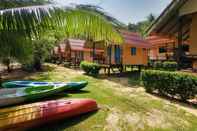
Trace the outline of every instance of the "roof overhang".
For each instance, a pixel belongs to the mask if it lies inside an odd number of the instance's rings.
[[[190,0],[173,0],[162,13],[152,24],[147,30],[146,32],[149,34],[155,33],[159,35],[168,36],[173,37],[171,36],[176,36],[178,31],[180,27],[180,18],[184,17],[183,22],[182,20],[183,34],[185,34],[184,39],[188,39],[189,29],[191,22],[191,17],[189,17],[187,13],[187,15],[180,15],[180,12],[181,8]]]

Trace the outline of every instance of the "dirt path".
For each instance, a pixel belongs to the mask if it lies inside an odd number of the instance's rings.
[[[129,84],[128,83],[128,78],[115,78],[115,80],[114,81],[104,80],[106,82],[110,84],[109,88],[116,90],[119,95],[123,95],[124,92],[128,97],[128,95],[131,96],[135,97],[135,95],[139,95],[135,93],[140,93],[146,95],[151,98],[154,99],[165,102],[168,105],[172,105],[178,107],[176,108],[180,108],[196,116],[197,116],[197,110],[196,108],[191,106],[187,104],[176,101],[172,101],[162,98],[146,93],[143,87],[137,87],[131,88]]]
[[[173,105],[177,107],[178,108],[180,108],[196,116],[197,116],[197,109],[196,108],[184,103],[181,103],[177,101],[171,101],[157,97],[153,95],[147,94],[148,95],[154,99],[160,100],[164,101],[167,105]]]

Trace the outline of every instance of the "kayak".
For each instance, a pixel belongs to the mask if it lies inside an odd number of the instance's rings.
[[[64,99],[60,100],[56,100],[41,102],[26,105],[0,109],[0,130],[3,131],[13,131],[11,130],[18,131],[25,130],[45,124],[51,123],[51,124],[55,121],[63,119],[69,118],[80,115],[86,113],[98,110],[97,104],[96,101],[89,99],[71,99],[65,100],[67,99]]]
[[[73,82],[64,83],[62,82],[44,82],[28,81],[12,81],[8,82],[4,82],[2,85],[2,87],[7,88],[14,88],[29,87],[35,87],[44,86],[59,85],[66,84],[70,87],[65,90],[73,91],[80,90],[85,87],[87,87],[85,86],[89,83],[87,81]]]
[[[65,84],[60,84],[58,85],[43,86],[37,87],[32,87],[14,88],[6,88],[0,89],[0,107],[13,105],[18,104],[25,102],[31,101],[39,99],[46,97],[62,92],[66,89],[70,87],[69,86]]]
[[[69,87],[69,88],[66,89],[66,91],[76,91],[80,90],[84,88],[88,85],[88,82],[86,81],[81,81],[79,82],[69,82],[67,83]]]

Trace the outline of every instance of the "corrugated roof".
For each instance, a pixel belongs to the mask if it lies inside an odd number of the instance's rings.
[[[78,51],[86,51],[90,52],[94,50],[91,48],[86,48],[85,45],[86,41],[84,40],[73,39],[69,39],[69,45],[70,43],[71,50]],[[96,49],[96,52],[104,52],[104,50],[98,49]]]
[[[85,46],[85,42],[87,42],[85,40],[71,39],[68,40],[70,45],[71,50],[83,50]]]
[[[120,32],[123,38],[125,43],[127,44],[131,44],[137,47],[144,48],[150,48],[150,46],[151,46],[149,42],[144,39],[137,33],[132,32],[124,30],[120,30]]]

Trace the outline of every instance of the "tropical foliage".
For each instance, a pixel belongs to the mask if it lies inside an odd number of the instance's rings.
[[[17,7],[21,7],[33,5],[40,5],[45,4],[53,2],[49,0],[1,0],[0,3],[0,9],[5,9]]]
[[[178,65],[177,62],[173,61],[163,61],[165,62],[159,61],[149,61],[150,68],[151,67],[152,67],[156,70],[160,70],[171,71],[176,71],[178,69]]]
[[[84,70],[87,75],[97,76],[98,75],[101,68],[99,64],[85,61],[82,61],[80,64],[80,68]]]
[[[55,30],[62,29],[62,27],[64,31],[68,37],[75,37],[82,36],[88,39],[99,40],[115,41],[119,43],[121,42],[121,38],[118,33],[114,30],[111,24],[109,24],[107,20],[100,15],[93,12],[90,12],[86,10],[78,8],[77,6],[71,7],[64,7],[58,6],[49,5],[45,6],[38,6],[18,8],[3,10],[1,10],[0,19],[0,24],[1,36],[4,36],[6,32],[15,32],[13,33],[19,32],[21,36],[32,38],[36,38],[40,34],[38,33],[46,31],[46,29]],[[0,38],[0,40],[5,40],[1,38]]]
[[[139,22],[135,24],[129,23],[128,25],[128,29],[131,31],[140,33],[142,36],[146,36],[146,30],[152,23],[156,18],[153,14],[151,14],[147,16],[146,20],[142,21]]]
[[[3,58],[12,58],[16,59],[20,61],[27,60],[27,57],[32,53],[32,49],[37,46],[32,46],[36,40],[41,40],[42,34],[47,31],[55,32],[60,31],[66,37],[71,37],[88,39],[97,41],[100,40],[104,40],[108,43],[113,42],[117,43],[121,43],[122,39],[118,33],[113,27],[111,23],[104,17],[100,14],[86,9],[81,8],[81,6],[77,6],[65,7],[57,5],[46,5],[42,6],[32,6],[19,8],[15,8],[0,10],[0,52],[1,52],[0,56]]]
[[[175,98],[179,98],[184,101],[188,100],[189,99],[193,99],[197,94],[197,79],[195,76],[187,74],[175,72],[163,71],[151,70],[147,70],[142,72],[142,80],[144,85],[147,92],[151,92],[160,93],[158,94],[163,95]]]

